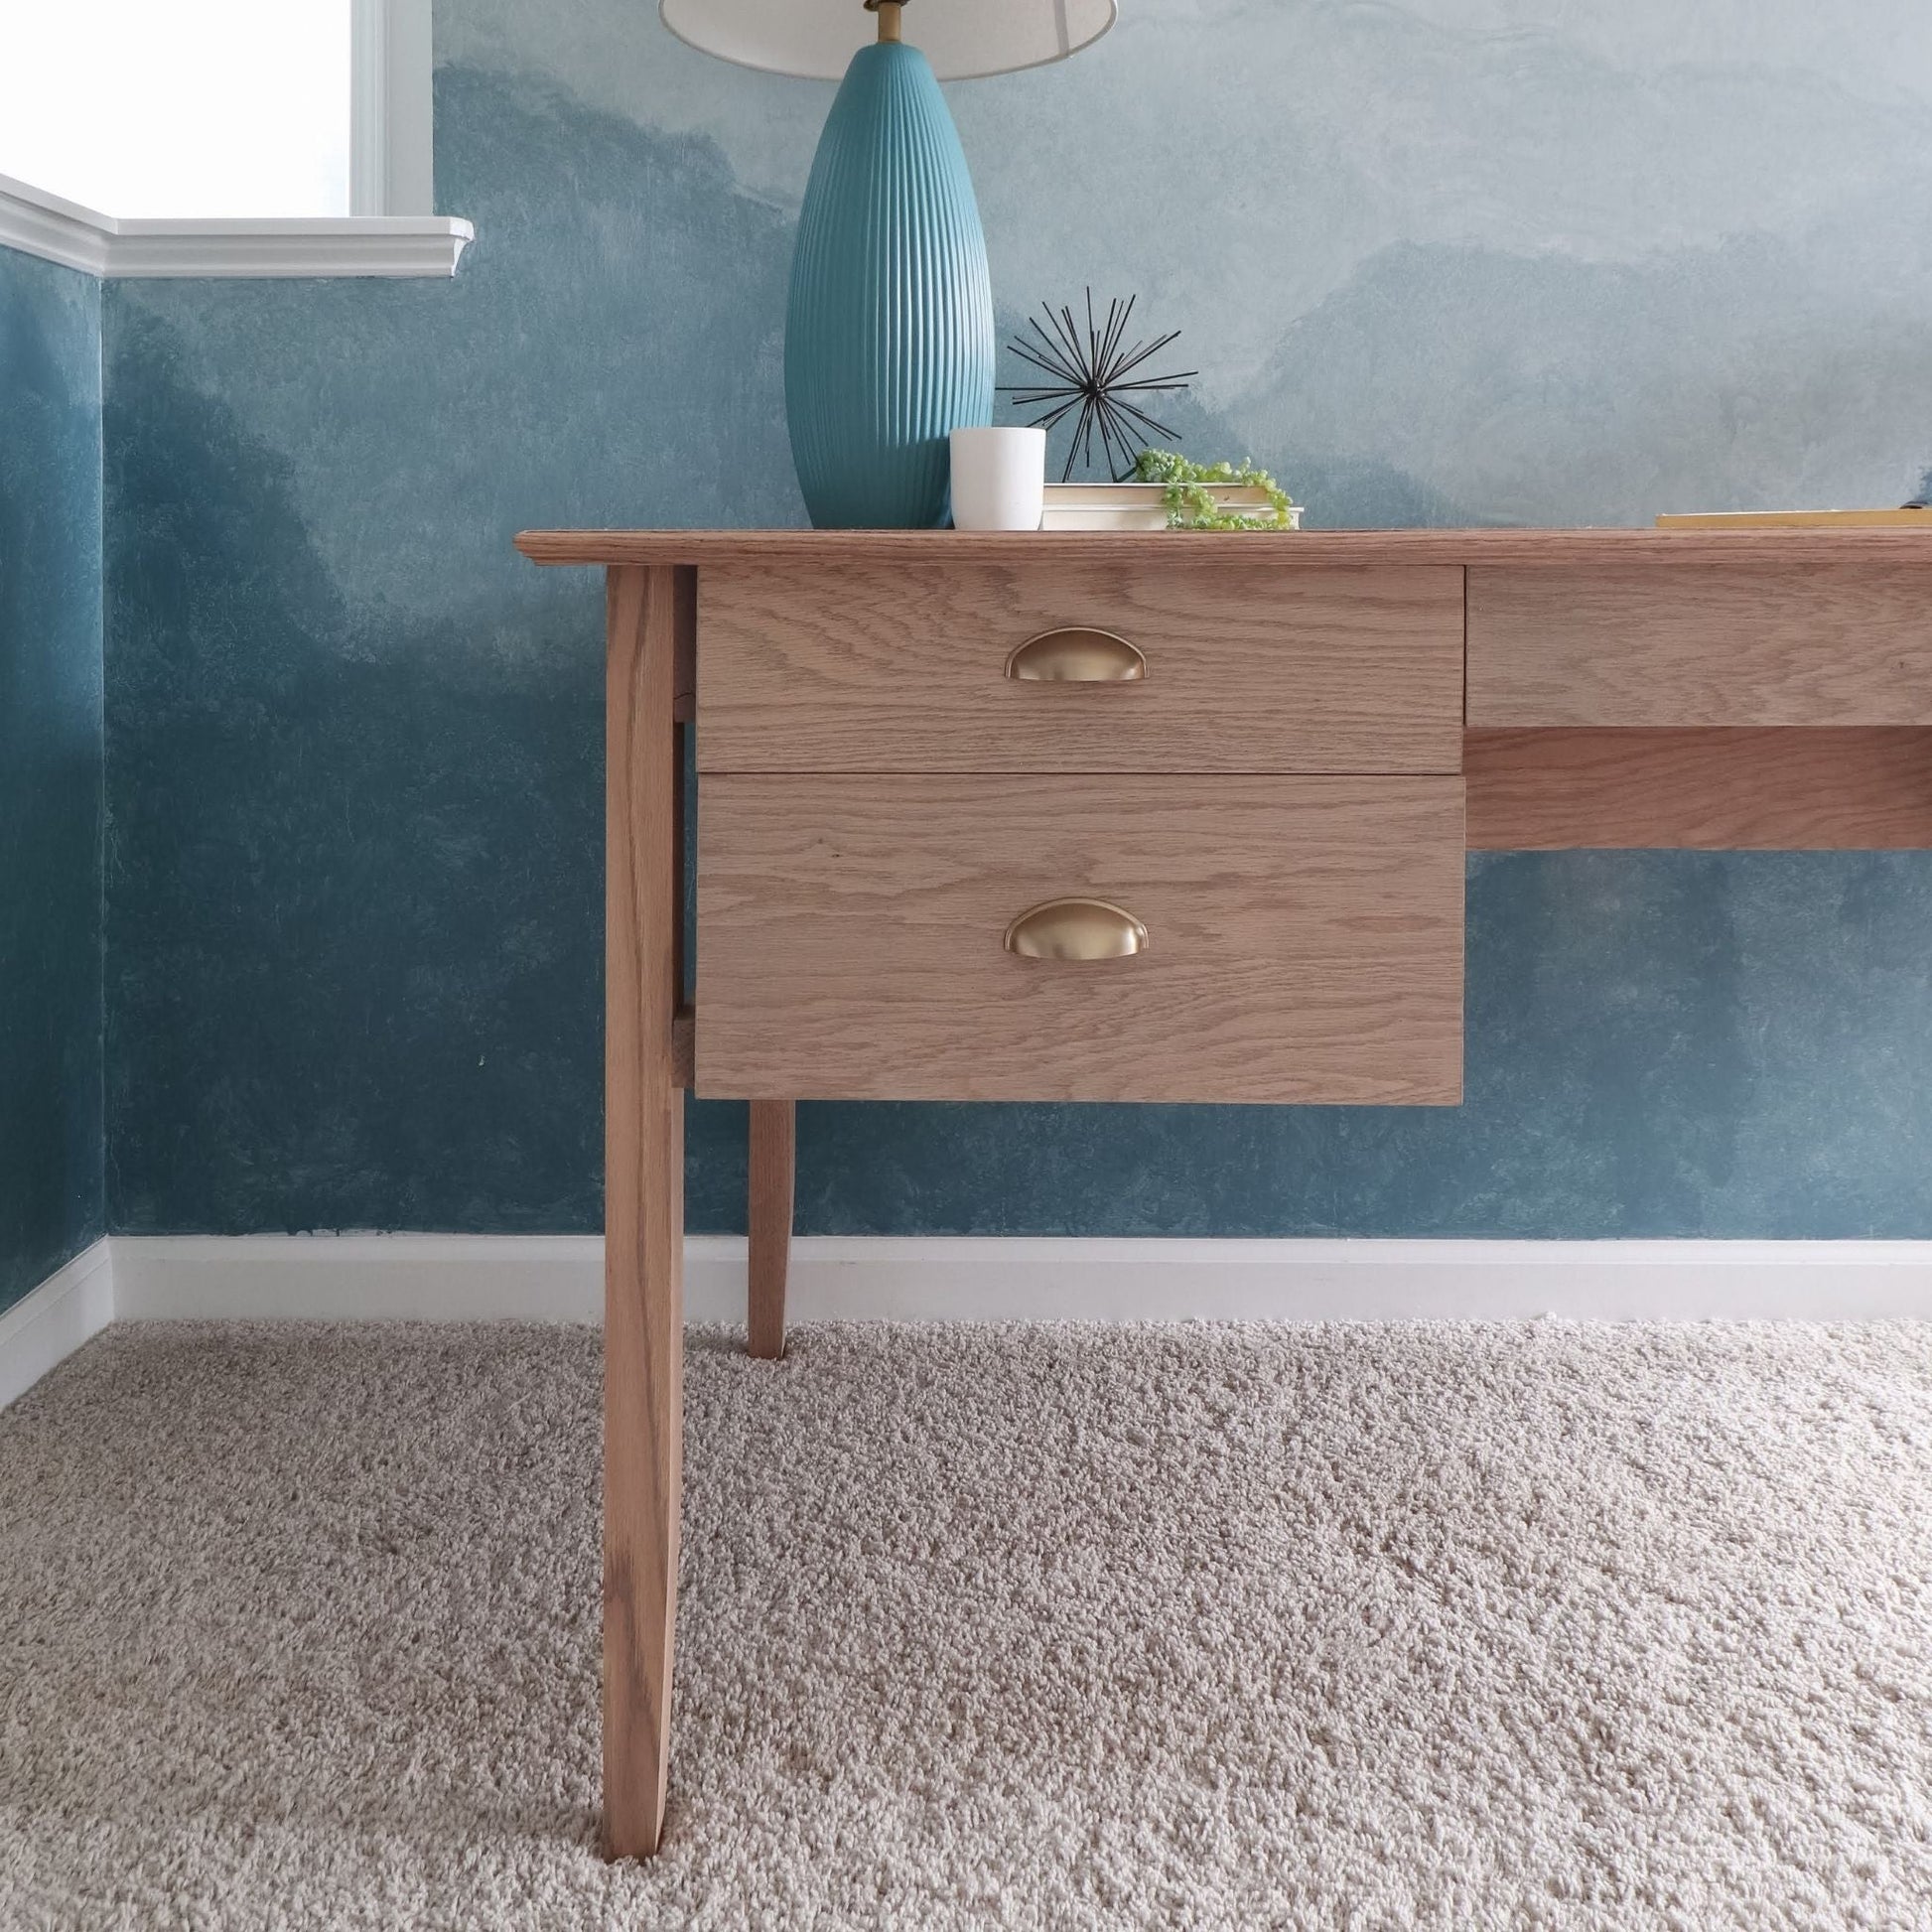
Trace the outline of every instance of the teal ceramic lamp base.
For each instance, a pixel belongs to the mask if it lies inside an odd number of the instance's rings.
[[[1054,64],[1098,41],[1114,24],[1118,0],[658,0],[664,24],[689,45],[761,71],[843,80],[819,145],[802,206],[787,306],[784,390],[795,466],[810,517],[820,527],[932,527],[947,517],[949,431],[991,424],[995,343],[985,241],[963,152],[935,76],[967,79]]]
[[[802,206],[787,306],[784,372],[790,442],[806,508],[817,527],[932,527],[946,521],[949,430],[991,423],[994,387],[994,324],[985,240],[963,151],[932,69],[916,47],[881,40],[854,55],[821,137]]]

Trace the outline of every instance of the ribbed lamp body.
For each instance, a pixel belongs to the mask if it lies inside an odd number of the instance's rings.
[[[991,423],[995,356],[994,323],[985,239],[961,144],[926,58],[911,46],[887,42],[866,46],[852,59],[819,144],[803,202],[789,287],[785,348],[785,394],[792,454],[808,511],[817,527],[933,527],[946,519],[949,430]]]

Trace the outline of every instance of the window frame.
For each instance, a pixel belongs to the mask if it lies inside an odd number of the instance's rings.
[[[432,0],[350,0],[350,212],[347,216],[119,218],[0,175],[0,244],[102,277],[451,277],[475,230],[468,220],[434,213]]]
[[[433,214],[433,66],[430,0],[350,0],[350,71],[349,213],[356,216]]]

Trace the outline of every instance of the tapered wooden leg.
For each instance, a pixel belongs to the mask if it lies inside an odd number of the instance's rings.
[[[623,567],[608,573],[606,1225],[604,1638],[605,1846],[614,1859],[648,1855],[658,1846],[666,1800],[681,1478],[681,1428],[683,1101],[673,1036],[680,988],[680,759],[674,715],[691,615],[690,585],[671,569]]]
[[[786,1280],[792,1227],[795,1160],[795,1102],[788,1100],[751,1101],[748,1221],[749,1229],[749,1353],[756,1358],[777,1359],[784,1353]]]

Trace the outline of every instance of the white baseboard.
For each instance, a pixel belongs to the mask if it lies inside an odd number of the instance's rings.
[[[1585,1321],[1932,1319],[1932,1242],[1069,1239],[921,1237],[800,1237],[794,1244],[788,1310],[795,1320],[1515,1320],[1549,1315]],[[351,1234],[300,1236],[113,1238],[114,1309],[117,1319],[234,1318],[599,1321],[602,1310],[602,1238]],[[686,1242],[686,1311],[691,1321],[743,1321],[746,1247],[742,1238],[694,1235]]]
[[[0,1410],[16,1400],[61,1361],[109,1324],[115,1314],[110,1244],[106,1238],[98,1240],[0,1314]]]
[[[1932,1242],[1068,1239],[922,1237],[804,1237],[795,1241],[788,1302],[793,1320],[1332,1321],[1574,1319],[1610,1321],[1932,1319]],[[113,1320],[245,1319],[600,1321],[602,1313],[602,1238],[363,1234],[357,1235],[116,1237],[95,1244],[0,1316],[0,1408]],[[742,1323],[745,1307],[745,1243],[741,1237],[693,1236],[686,1242],[686,1311],[691,1321]]]
[[[421,1320],[597,1322],[602,1315],[602,1237],[347,1233],[303,1235],[114,1237],[116,1319],[139,1321],[183,1319]]]

